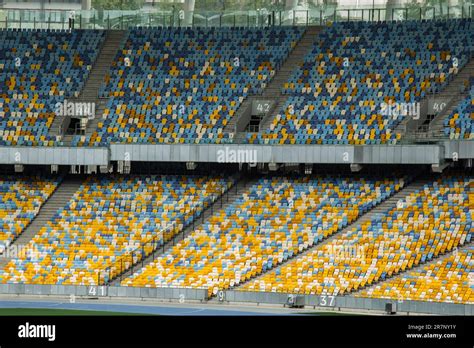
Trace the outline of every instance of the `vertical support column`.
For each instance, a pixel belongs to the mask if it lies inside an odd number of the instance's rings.
[[[184,26],[192,26],[193,24],[193,18],[195,6],[195,0],[185,0],[184,5]]]
[[[7,12],[2,10],[5,8],[4,7],[4,1],[2,0],[0,0],[0,28],[7,28]],[[36,15],[33,17],[35,22],[36,19]]]
[[[45,0],[41,0],[40,3],[40,8],[39,21],[40,23],[44,23],[46,21],[45,6]]]
[[[91,8],[91,0],[82,0],[81,5],[81,10],[90,10]]]
[[[402,10],[397,10],[399,11],[395,12],[395,9],[399,9],[405,7],[404,2],[403,0],[387,0],[386,9],[386,15],[385,20],[387,21],[400,19],[399,18],[400,15],[404,15]]]
[[[293,24],[295,19],[293,17],[295,16],[295,12],[294,11],[296,8],[298,4],[298,0],[286,0],[285,5],[285,11],[283,17],[283,22],[286,24],[290,23]]]
[[[91,6],[91,0],[81,0],[81,17],[80,17],[83,22],[79,24],[79,28],[83,28],[82,26],[87,29],[90,21],[91,13],[90,14]],[[76,19],[79,18],[76,13]]]

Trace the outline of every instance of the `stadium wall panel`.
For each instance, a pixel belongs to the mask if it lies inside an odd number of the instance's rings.
[[[92,296],[97,297],[124,297],[129,298],[154,299],[186,300],[203,301],[208,299],[208,293],[207,289],[173,288],[146,288],[132,287],[110,286],[86,286],[64,285],[48,285],[26,284],[0,284],[0,294],[23,295],[63,296],[84,296],[88,297]]]
[[[448,141],[444,142],[445,154],[445,159],[452,159],[456,154],[459,159],[465,159],[474,158],[474,141],[470,141],[466,140],[467,141]]]
[[[345,296],[299,295],[280,293],[238,291],[230,290],[218,295],[218,299],[230,303],[243,303],[287,305],[289,296],[303,296],[305,307],[325,307],[333,310],[348,309],[384,312],[387,303],[392,303],[396,308],[396,312],[413,313],[425,313],[441,315],[474,315],[474,304],[460,304],[440,302],[416,301],[407,300],[401,301],[390,299],[380,299]],[[6,284],[0,284],[0,294],[19,295],[54,296],[103,297],[112,298],[116,297],[150,299],[208,301],[208,289],[174,288],[147,288],[112,286],[91,286],[57,285]]]
[[[308,295],[302,295],[305,300],[305,306],[349,309],[376,311],[385,311],[385,304],[390,303],[395,305],[398,312],[419,313],[426,313],[442,315],[474,315],[474,305],[470,304],[460,304],[439,302],[417,301],[405,300],[399,303],[397,300],[383,299],[366,298],[347,296],[330,296]],[[288,303],[288,297],[293,294],[262,292],[232,291],[225,291],[224,300],[227,302],[238,302],[261,303],[279,305],[284,305]]]
[[[390,163],[401,164],[439,164],[444,158],[443,146],[437,145],[384,145],[362,146],[340,145],[280,145],[270,146],[266,145],[216,144],[206,145],[202,144],[190,145],[173,144],[153,145],[129,144],[111,144],[111,160],[116,161],[129,159],[133,161],[162,161],[185,162],[219,162],[219,154],[242,153],[250,154],[256,158],[258,163],[313,163],[346,164],[356,163],[367,164],[371,163],[378,164]]]
[[[0,164],[18,164],[41,165],[107,165],[109,162],[109,152],[108,148],[65,147],[0,147]]]
[[[138,144],[111,144],[110,148],[104,147],[0,147],[0,164],[51,165],[97,165],[106,166],[112,161],[171,162],[250,163],[253,161],[238,161],[239,154],[244,154],[243,158],[255,160],[259,163],[315,163],[338,164],[442,164],[445,159],[452,160],[455,153],[459,159],[474,158],[474,141],[447,141],[440,145],[436,144],[428,145],[423,144],[413,145],[369,145],[365,146],[339,145],[278,145],[216,144],[160,144],[156,145]],[[236,161],[232,161],[231,153],[236,154]],[[222,161],[222,154],[226,155]]]

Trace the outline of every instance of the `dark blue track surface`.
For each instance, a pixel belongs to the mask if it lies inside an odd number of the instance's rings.
[[[222,309],[210,308],[205,308],[204,305],[191,307],[184,304],[170,304],[166,305],[158,304],[150,304],[144,305],[128,304],[88,303],[80,302],[72,303],[64,301],[56,301],[12,300],[2,300],[0,303],[0,308],[34,308],[80,310],[103,311],[120,312],[144,314],[180,316],[192,315],[203,316],[237,316],[287,315],[284,313],[276,313],[271,311],[265,312],[265,310],[253,311],[248,311],[237,309],[227,308],[224,304]]]

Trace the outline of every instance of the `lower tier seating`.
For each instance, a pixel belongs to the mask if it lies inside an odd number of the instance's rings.
[[[216,294],[218,290],[238,285],[294,256],[351,223],[360,216],[404,186],[404,179],[394,178],[378,180],[374,179],[335,177],[299,178],[275,177],[270,179],[261,178],[232,204],[216,213],[189,236],[147,266],[122,281],[122,285],[144,287],[167,286],[207,288],[210,294]]]
[[[474,184],[473,178],[465,176],[446,176],[427,184],[421,189],[409,195],[396,206],[347,232],[336,237],[328,243],[317,247],[312,251],[265,275],[257,280],[250,282],[240,289],[250,291],[261,291],[308,294],[327,294],[334,295],[347,293],[386,279],[400,272],[408,270],[417,265],[431,260],[436,256],[449,251],[471,240],[473,231],[472,216],[473,207],[471,194]]]
[[[11,260],[0,274],[0,283],[55,284],[76,284],[87,285],[107,282],[111,278],[130,267],[132,260],[136,261],[149,254],[153,249],[178,233],[228,188],[232,185],[233,178],[191,176],[114,176],[98,178],[92,177],[88,178],[65,207],[57,213],[40,231],[28,245],[36,254]]]
[[[465,248],[451,253],[448,257],[429,264],[419,269],[414,270],[388,281],[382,283],[361,292],[357,296],[362,297],[388,298],[388,299],[442,302],[474,304],[474,245],[470,244]]]
[[[3,176],[0,180],[0,252],[4,251],[11,243],[14,239],[22,233],[38,213],[41,207],[54,191],[59,183],[59,179],[55,179],[36,176],[26,176],[22,177],[14,176]]]

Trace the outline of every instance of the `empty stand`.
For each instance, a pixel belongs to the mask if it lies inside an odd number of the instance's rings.
[[[469,139],[471,132],[467,121],[471,116],[467,107],[473,99],[473,93],[470,86],[474,85],[474,59],[471,58],[469,62],[458,72],[443,90],[436,94],[426,97],[439,105],[446,104],[444,108],[435,114],[433,119],[427,119],[428,122],[420,126],[417,133],[417,138],[425,137],[439,139],[448,137],[452,139]],[[407,127],[408,117],[397,126],[396,131],[403,134]],[[457,121],[451,121],[454,117],[455,113],[459,113],[456,117]]]
[[[323,29],[322,27],[311,26],[306,28],[305,33],[291,53],[288,58],[277,73],[274,79],[271,80],[269,84],[264,90],[262,96],[266,98],[276,98],[276,105],[273,112],[269,114],[266,118],[262,119],[260,126],[260,132],[268,129],[277,112],[279,112],[285,103],[287,98],[282,92],[285,84],[289,79],[295,68],[302,65],[305,57],[311,49],[314,42],[316,41],[319,34]]]
[[[242,290],[311,294],[344,294],[387,279],[400,272],[406,271],[419,264],[424,263],[469,241],[472,236],[472,204],[470,197],[473,181],[469,177],[459,176],[447,176],[426,184],[418,190],[408,195],[396,206],[348,231],[338,235],[328,243],[318,246],[310,252],[244,286]]]
[[[45,203],[55,191],[59,183],[60,179],[50,179],[41,177],[25,176],[3,176],[0,181],[0,252],[4,252],[5,248],[11,245],[13,241],[27,231],[31,223],[40,212]]]
[[[102,119],[107,101],[106,99],[99,99],[99,93],[100,87],[104,80],[106,75],[111,67],[117,52],[125,37],[125,31],[119,30],[108,30],[99,54],[80,94],[74,101],[81,102],[94,103],[95,107],[95,117],[89,120],[85,126],[84,132],[84,136],[90,136],[97,128],[98,124]],[[64,140],[65,144],[70,144],[75,145],[84,139],[79,135],[65,135]]]
[[[266,132],[259,134],[249,134],[247,140],[251,143],[286,144],[395,144],[401,137],[394,131],[406,115],[391,112],[382,105],[411,105],[419,102],[429,94],[440,92],[451,79],[457,69],[464,66],[470,58],[473,50],[473,20],[464,20],[418,22],[414,21],[374,23],[365,22],[333,23],[321,32],[310,53],[306,56],[304,64],[296,70],[286,84],[285,89],[288,98]]]
[[[322,177],[311,179],[307,178],[276,178],[260,179],[240,197],[225,209],[221,209],[191,234],[153,262],[122,282],[123,286],[178,286],[207,287],[210,294],[215,294],[218,290],[235,286],[275,266],[319,242],[324,238],[340,230],[390,196],[404,185],[403,180],[397,179],[374,180]]]
[[[104,120],[99,123],[97,132],[79,143],[99,145],[113,142],[150,143],[227,143],[230,137],[222,131],[247,95],[260,93],[270,79],[280,67],[292,47],[301,36],[303,28],[270,28],[266,30],[245,28],[136,28],[130,30],[122,48],[117,55],[100,93],[102,97],[110,97],[105,109]]]
[[[473,134],[469,127],[472,120],[469,103],[472,99],[469,89],[464,96],[457,93],[460,79],[472,73],[472,62],[468,63],[474,51],[474,25],[471,19],[453,19],[448,21],[338,22],[322,27],[220,28],[135,28],[125,31],[3,30],[0,60],[0,78],[4,87],[0,92],[0,145],[105,145],[112,143],[226,143],[241,141],[258,144],[394,144],[401,139],[407,115],[385,115],[381,106],[419,103],[429,97],[454,96],[448,108],[437,116],[430,126],[433,134],[454,139],[470,139]],[[82,135],[58,137],[64,132],[64,119],[56,115],[54,106],[66,99],[72,102],[95,103],[96,113],[94,118],[81,126]],[[247,110],[256,96],[275,101],[273,108],[259,124],[260,132],[230,138],[236,123]]]
[[[274,77],[272,77],[268,84],[265,85],[260,95],[252,97],[247,97],[238,109],[234,117],[229,122],[224,129],[224,132],[234,132],[237,121],[245,114],[255,99],[267,99],[274,100],[275,103],[273,107],[268,113],[268,115],[261,120],[259,126],[260,130],[267,128],[274,114],[274,112],[280,110],[286,98],[282,93],[282,89],[284,84],[288,79],[294,68],[302,63],[305,55],[310,49],[315,38],[321,30],[321,27],[312,26],[306,28],[300,40],[296,43],[286,59],[283,63],[280,69],[277,70]],[[236,137],[236,141],[240,142],[240,139],[244,139],[245,137],[239,134]]]
[[[85,181],[77,192],[62,209],[58,211],[29,243],[27,247],[38,252],[32,257],[24,256],[13,259],[6,265],[0,275],[0,281],[4,283],[61,284],[103,284],[129,268],[134,263],[145,257],[165,240],[175,235],[206,207],[232,185],[232,178],[188,176],[143,176],[113,177],[89,178]]]
[[[359,226],[368,221],[381,216],[389,209],[394,207],[402,201],[407,196],[412,194],[421,188],[427,182],[423,180],[417,180],[414,182],[407,182],[403,184],[397,192],[385,200],[376,205],[366,213],[360,216],[350,224],[337,233],[325,237],[321,242],[306,250],[302,254],[297,254],[278,265],[277,267],[283,267],[287,264],[293,262],[296,258],[305,257],[305,255],[312,253],[315,247],[322,247],[330,243],[335,239],[339,238],[341,234],[343,234]],[[247,290],[250,283],[254,284],[259,278],[264,278],[267,273],[272,270],[268,270],[260,275],[250,279],[246,282],[239,285],[236,289]]]
[[[386,281],[359,292],[354,296],[367,298],[370,297],[396,299],[400,301],[408,300],[438,302],[474,304],[474,288],[472,275],[474,272],[473,259],[474,261],[474,245],[471,243],[458,248],[452,252],[435,259],[427,264],[422,264],[412,270],[400,274]]]
[[[283,262],[277,267],[284,267],[286,263],[291,263],[296,258],[303,257],[313,251],[316,246],[321,247],[324,245],[331,243],[332,240],[339,238],[339,236],[351,230],[376,217],[382,216],[389,209],[394,207],[407,196],[418,190],[425,184],[425,180],[418,180],[414,182],[404,182],[404,183],[397,192],[385,200],[374,206],[371,210],[360,216],[350,224],[342,229],[337,233],[326,236],[322,241],[300,254],[297,254]],[[257,281],[259,278],[263,278],[270,270],[268,270],[240,285],[236,288],[246,290],[249,283]]]
[[[23,233],[19,235],[17,239],[14,240],[15,245],[27,245],[33,237],[51,220],[56,213],[66,206],[71,199],[81,186],[83,179],[77,178],[72,176],[68,176],[62,180],[55,190],[44,203],[38,213],[26,228]]]
[[[10,243],[14,244],[19,250],[23,250],[20,248],[27,248],[30,241],[40,230],[54,215],[58,211],[65,206],[80,186],[81,180],[67,177],[67,178],[61,180],[57,185],[38,210],[37,213],[24,229],[22,233],[17,235]],[[12,255],[8,255],[1,258],[0,269],[7,265],[12,259]]]
[[[249,188],[253,184],[253,180],[241,179],[228,189],[226,193],[222,195],[206,208],[187,225],[181,232],[164,243],[161,247],[157,249],[145,258],[140,261],[141,267],[146,266],[154,261],[158,257],[165,253],[176,244],[188,237],[194,231],[196,227],[203,223],[208,221],[212,216],[216,212],[220,209],[225,209],[229,206]],[[139,269],[132,266],[126,272],[116,275],[116,279],[110,284],[119,286],[123,279],[127,278],[133,275],[136,270]]]
[[[98,53],[98,48],[104,36],[103,31],[91,30],[68,31],[58,30],[14,30],[0,30],[0,145],[19,145],[32,146],[61,144],[54,134],[50,135],[49,130],[53,125],[54,120],[61,117],[57,112],[57,105],[70,98],[77,96],[81,90]]]

